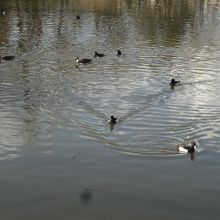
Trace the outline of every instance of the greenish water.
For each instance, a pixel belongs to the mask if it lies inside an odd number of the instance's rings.
[[[219,220],[218,198],[220,191],[220,173],[219,169],[220,137],[220,79],[219,74],[220,64],[220,4],[216,1],[201,1],[93,0],[50,0],[44,1],[10,0],[0,1],[0,9],[7,11],[5,16],[0,16],[0,56],[14,55],[15,59],[11,61],[1,60],[0,68],[0,218],[5,220],[36,219],[78,219],[150,219],[154,220],[167,219]],[[197,139],[200,145],[199,150],[193,155],[181,155],[176,148],[176,144],[190,139]],[[92,64],[75,66],[75,60],[77,56],[81,58],[92,58]],[[112,130],[106,122],[113,113],[119,120]],[[169,85],[171,77],[181,81],[181,85],[172,90]],[[100,58],[93,58],[95,50],[106,55]],[[116,54],[117,48],[123,52],[119,58]],[[75,18],[80,14],[80,20]]]

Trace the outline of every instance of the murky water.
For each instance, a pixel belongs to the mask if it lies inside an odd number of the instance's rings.
[[[14,55],[15,59],[11,61],[2,60],[0,64],[0,195],[0,217],[5,220],[22,219],[154,219],[218,219],[220,214],[218,203],[220,176],[219,165],[220,141],[220,76],[220,4],[216,1],[199,1],[95,0],[49,0],[45,1],[11,0],[1,0],[0,9],[5,10],[7,16],[0,16],[0,56]],[[194,155],[182,155],[177,152],[176,143],[197,138],[200,144],[198,152]],[[76,56],[80,58],[92,58],[91,64],[75,66]],[[118,123],[111,129],[106,122],[112,113],[119,119]],[[171,89],[169,84],[171,77],[181,81],[181,85]],[[97,59],[93,57],[95,51],[106,55]],[[118,48],[123,52],[119,58],[116,53]],[[75,18],[80,14],[80,20]]]

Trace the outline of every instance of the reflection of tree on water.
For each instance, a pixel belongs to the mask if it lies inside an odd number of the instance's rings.
[[[203,6],[205,1],[201,0],[200,4],[196,3],[190,3],[187,1],[156,0],[152,1],[140,1],[138,14],[136,16],[136,20],[138,19],[140,22],[137,23],[141,30],[142,34],[146,35],[148,39],[150,39],[152,43],[157,43],[161,38],[163,43],[174,44],[180,40],[186,31],[186,22],[190,26],[194,26],[194,23],[198,23],[199,20],[202,19],[197,16],[198,11],[203,10],[202,4]],[[167,41],[163,39],[167,39]],[[139,12],[142,11],[142,13]]]
[[[153,41],[159,39],[163,36],[168,39],[166,43],[174,43],[182,37],[186,30],[185,29],[186,24],[194,26],[202,22],[201,16],[203,16],[204,6],[207,2],[203,0],[193,3],[186,0],[179,1],[163,0],[140,0],[114,1],[110,0],[100,1],[95,0],[93,1],[68,1],[58,0],[34,1],[20,1],[14,0],[9,1],[3,0],[1,4],[3,8],[17,8],[18,25],[20,34],[19,37],[26,38],[25,31],[29,33],[33,33],[38,28],[37,36],[32,35],[32,39],[28,36],[27,43],[33,39],[38,39],[42,33],[44,28],[43,25],[44,14],[42,14],[42,9],[49,11],[56,9],[57,18],[54,21],[54,26],[60,35],[62,27],[73,23],[66,24],[66,21],[63,19],[66,15],[67,10],[72,10],[71,16],[70,19],[75,20],[75,15],[77,11],[82,10],[86,11],[92,9],[96,11],[95,18],[95,25],[97,30],[104,28],[106,28],[107,33],[112,34],[112,30],[116,35],[118,34],[123,35],[122,38],[126,39],[129,34],[130,26],[140,27],[139,30],[143,35],[147,34],[147,38]],[[133,22],[128,21],[124,14],[127,10],[133,12],[128,15],[133,18]],[[7,19],[8,25],[5,24],[4,27],[12,27],[10,19]],[[24,39],[19,41],[23,46]],[[115,24],[114,20],[117,20],[117,26]],[[11,16],[10,11],[7,16]],[[7,36],[7,32],[3,35]],[[122,22],[118,22],[121,19]]]

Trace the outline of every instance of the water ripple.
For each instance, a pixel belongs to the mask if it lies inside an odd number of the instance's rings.
[[[94,142],[100,142],[107,146],[129,154],[141,155],[178,156],[176,149],[176,144],[187,139],[198,138],[208,149],[219,150],[219,146],[220,120],[219,90],[220,80],[218,72],[220,67],[219,61],[219,20],[207,16],[203,26],[197,25],[196,21],[190,16],[184,20],[180,29],[176,27],[174,33],[163,25],[156,26],[150,19],[141,14],[137,15],[131,10],[121,13],[116,10],[115,16],[89,11],[85,12],[80,20],[76,21],[74,12],[63,9],[49,10],[42,8],[34,21],[29,13],[23,12],[26,16],[24,20],[13,10],[9,21],[11,29],[6,35],[1,31],[2,35],[7,39],[8,43],[1,45],[1,54],[16,51],[14,62],[1,61],[0,108],[1,132],[0,151],[3,158],[19,155],[22,147],[36,142],[46,146],[50,145],[52,137],[51,130],[62,128],[69,129],[78,128],[82,142],[86,139]],[[81,65],[77,68],[74,62],[76,56],[93,59],[91,65]],[[107,120],[112,113],[120,120],[114,127],[108,127]],[[181,81],[181,85],[171,90],[169,84],[171,77]],[[105,53],[105,58],[93,58],[94,51]],[[122,56],[116,57],[116,49],[122,49]]]

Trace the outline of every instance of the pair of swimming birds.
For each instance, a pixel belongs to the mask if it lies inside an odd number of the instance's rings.
[[[87,58],[79,59],[79,57],[76,57],[75,59],[76,65],[79,65],[79,63],[87,64],[92,62],[92,59]],[[106,55],[96,52],[94,54],[95,59],[97,57],[103,57]]]
[[[92,62],[92,59],[88,58],[79,59],[79,57],[76,57],[75,59],[76,65],[79,65],[79,63],[86,64],[88,64]],[[94,57],[96,58],[99,57],[103,57],[106,55],[102,53],[98,53],[96,50],[94,53]],[[117,50],[117,53],[116,53],[118,57],[121,56],[122,52],[119,50]]]

